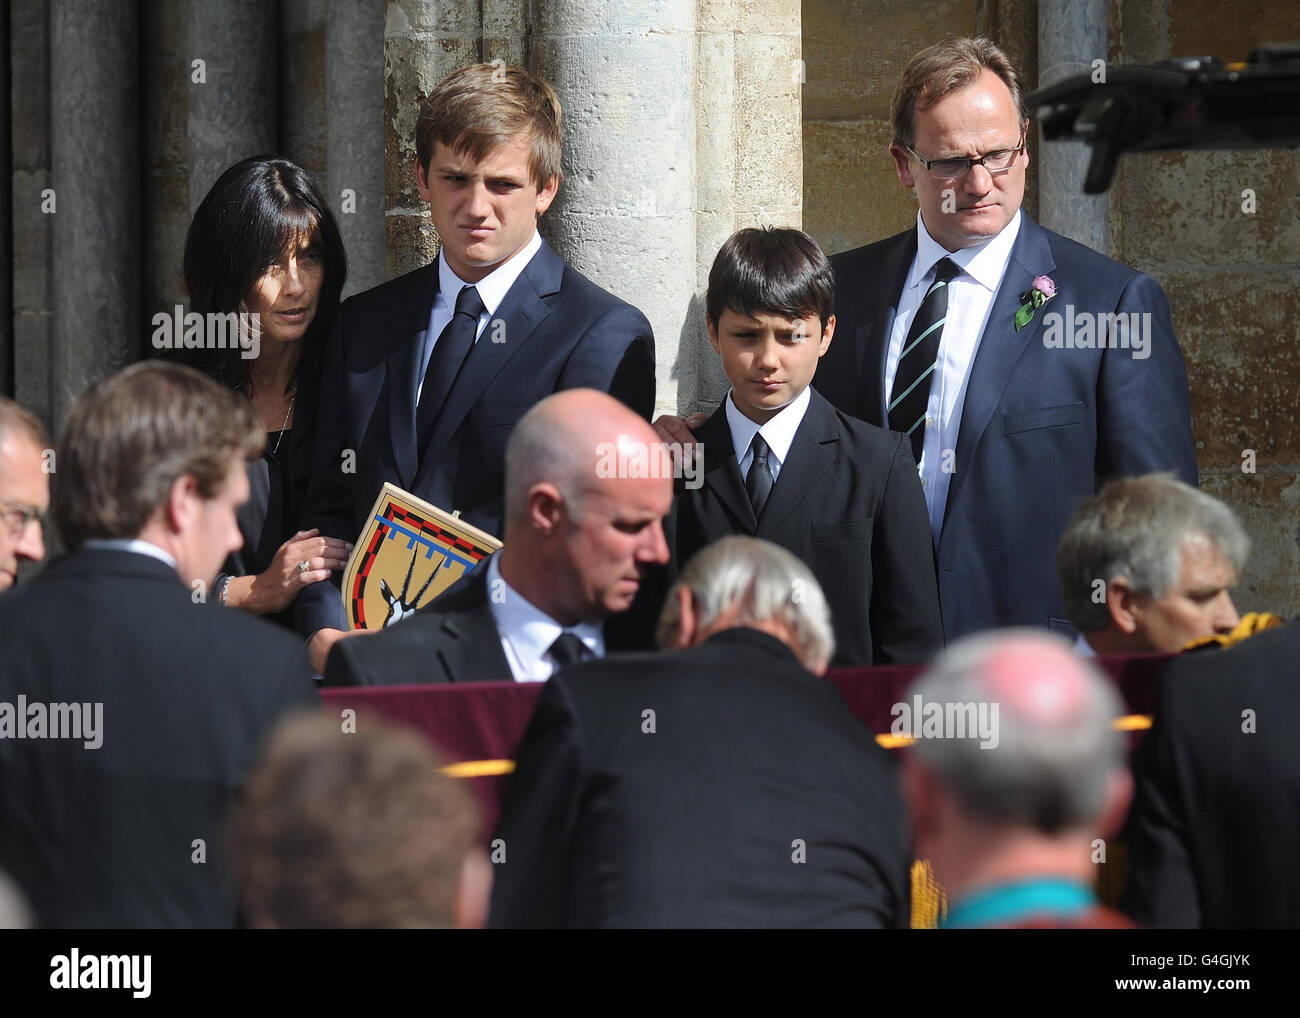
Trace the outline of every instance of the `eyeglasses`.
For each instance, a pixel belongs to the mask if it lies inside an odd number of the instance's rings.
[[[7,531],[12,539],[18,539],[32,522],[40,520],[41,511],[33,506],[12,501],[8,499],[0,498],[0,524]]]
[[[1019,144],[1016,148],[1001,149],[990,152],[979,158],[955,157],[933,160],[924,159],[909,146],[902,146],[930,172],[941,179],[955,179],[963,177],[976,165],[982,165],[991,176],[1004,174],[1012,168],[1017,158],[1025,149],[1027,141],[1026,134],[1022,131]]]

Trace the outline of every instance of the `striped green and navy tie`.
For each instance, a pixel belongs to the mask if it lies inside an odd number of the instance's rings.
[[[924,428],[932,377],[936,369],[938,349],[948,306],[948,284],[962,270],[947,257],[937,263],[935,280],[928,290],[911,324],[894,378],[888,411],[889,428],[909,435],[916,462],[920,461],[924,443]]]

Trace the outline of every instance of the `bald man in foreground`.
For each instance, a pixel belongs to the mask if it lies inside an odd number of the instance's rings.
[[[518,422],[506,446],[504,548],[405,622],[369,637],[338,641],[329,657],[323,683],[328,686],[411,684],[499,680],[544,681],[565,664],[604,656],[607,650],[651,649],[653,633],[621,632],[608,622],[631,606],[648,567],[669,560],[661,522],[672,503],[673,464],[652,427],[616,399],[595,390],[573,388],[543,399]]]
[[[1111,725],[1122,704],[1110,681],[1058,639],[1029,630],[1006,630],[962,640],[950,647],[912,688],[903,711],[918,739],[904,762],[903,786],[913,818],[915,856],[929,861],[949,900],[947,928],[1127,928],[1133,925],[1123,916],[1098,904],[1093,893],[1095,841],[1119,832],[1133,791],[1121,736]]]

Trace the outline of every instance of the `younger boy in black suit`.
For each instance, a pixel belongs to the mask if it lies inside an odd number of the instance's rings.
[[[708,334],[732,389],[721,405],[694,433],[703,446],[703,483],[691,488],[681,481],[666,525],[672,574],[706,544],[734,533],[765,538],[791,551],[811,567],[831,606],[837,649],[833,666],[927,660],[944,643],[927,509],[907,438],[838,412],[809,385],[834,333],[832,267],[819,245],[804,232],[792,229],[744,229],[727,240],[712,263],[706,300]]]

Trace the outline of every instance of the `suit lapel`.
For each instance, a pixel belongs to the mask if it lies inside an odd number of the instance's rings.
[[[852,340],[862,359],[858,365],[864,420],[881,427],[889,427],[884,410],[883,391],[885,364],[890,336],[902,290],[917,251],[917,230],[913,228],[898,236],[896,248],[882,256],[880,264],[890,267],[868,281],[860,303],[865,310],[864,319]]]
[[[422,368],[429,318],[438,287],[437,259],[427,267],[427,276],[423,273],[416,276],[409,298],[390,304],[385,317],[385,328],[388,345],[386,371],[389,382],[389,433],[401,485],[409,489],[416,474],[418,463],[415,392]]]
[[[796,432],[758,523],[756,537],[767,537],[776,531],[782,521],[810,494],[818,490],[824,476],[834,464],[834,444],[838,441],[833,410],[825,399],[814,391],[803,420]]]
[[[445,613],[441,623],[442,631],[447,637],[438,653],[450,681],[484,681],[485,670],[502,679],[510,679],[512,674],[501,643],[501,638],[487,599],[486,567],[480,567],[470,579],[455,611]]]
[[[695,434],[704,446],[704,483],[747,534],[753,535],[758,528],[734,451],[734,442],[726,417],[726,398]]]
[[[1021,294],[1028,290],[1036,276],[1048,274],[1056,267],[1046,233],[1032,220],[1022,213],[1021,226],[992,306],[970,373],[959,429],[955,460],[956,465],[945,504],[945,527],[950,516],[948,511],[961,488],[977,447],[1025,349],[1040,333],[1045,312],[1041,309],[1027,326],[1016,332],[1014,318]]]
[[[521,273],[473,346],[439,416],[427,448],[423,450],[415,483],[416,490],[426,483],[442,452],[490,383],[510,359],[516,356],[550,311],[543,298],[559,292],[565,264],[543,240],[541,247]]]

